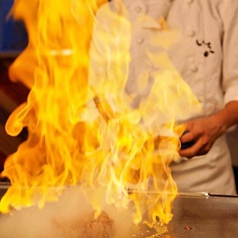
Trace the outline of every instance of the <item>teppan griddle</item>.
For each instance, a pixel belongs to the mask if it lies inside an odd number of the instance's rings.
[[[168,226],[168,233],[162,237],[171,238],[181,238],[185,237],[190,238],[234,238],[238,237],[238,196],[211,195],[204,192],[201,196],[195,196],[191,194],[186,196],[182,195],[175,199],[173,212],[174,216],[172,220]]]
[[[167,232],[158,234],[154,229],[150,229],[146,226],[134,230],[126,237],[115,236],[115,238],[158,238],[234,238],[238,237],[238,196],[214,195],[206,193],[180,193],[173,203],[173,219],[167,226]],[[41,227],[41,231],[37,237],[34,233],[25,233],[29,224],[27,221],[32,220],[37,213],[37,208],[28,208],[27,215],[21,216],[22,211],[19,211],[14,215],[0,215],[0,238],[49,238],[93,238],[95,237],[84,235],[77,231],[78,227],[74,225],[67,228],[67,222],[64,222],[62,227],[58,224],[51,228],[55,231],[48,236],[46,232],[47,228],[45,229]],[[21,220],[23,226],[27,226],[22,230],[24,231],[8,232],[2,230],[8,230],[5,225],[1,227],[1,223],[6,220],[7,220],[6,224],[15,229],[14,220],[15,215]],[[0,196],[2,196],[6,190],[8,185],[4,183],[0,188]],[[67,214],[69,207],[64,205],[65,211],[55,214],[58,218],[63,214]],[[40,211],[39,219],[37,220],[37,224],[45,220],[42,211]],[[44,209],[52,210],[52,206],[55,206],[57,210],[58,202],[45,207]],[[105,238],[114,238],[114,236],[110,237],[106,234]],[[51,219],[48,212],[46,219]],[[130,221],[124,220],[125,224]],[[36,225],[33,221],[33,226],[37,226]],[[67,196],[71,196],[69,192]],[[153,192],[149,195],[153,196]],[[26,225],[24,222],[25,219]]]

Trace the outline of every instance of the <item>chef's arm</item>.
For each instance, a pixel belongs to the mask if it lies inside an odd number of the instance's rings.
[[[197,155],[203,155],[208,153],[215,141],[229,129],[233,125],[238,124],[238,66],[237,68],[238,62],[237,51],[233,50],[237,48],[238,30],[238,13],[237,15],[238,4],[238,0],[231,0],[227,1],[221,1],[218,7],[223,25],[222,53],[223,57],[222,66],[222,81],[221,86],[224,93],[224,101],[226,105],[223,109],[212,115],[207,117],[192,120],[187,122],[186,125],[188,133],[181,137],[182,144],[193,140],[194,144],[186,149],[181,149],[179,152],[182,157],[190,158]]]
[[[238,101],[231,101],[220,111],[216,114],[213,116],[217,117],[218,121],[219,119],[223,125],[224,129],[223,133],[227,130],[232,126],[238,124]]]
[[[182,157],[190,158],[194,156],[203,155],[208,153],[214,143],[219,137],[225,133],[227,129],[236,124],[238,124],[238,101],[231,101],[221,110],[216,113],[212,115],[207,117],[194,119],[187,122],[186,125],[186,131],[189,132],[182,137],[180,142],[185,143],[193,141],[194,142],[192,146],[186,149],[181,149],[179,152]]]

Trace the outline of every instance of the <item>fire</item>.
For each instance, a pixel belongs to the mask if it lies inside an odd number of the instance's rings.
[[[152,63],[161,66],[161,70],[153,72],[154,82],[147,97],[142,99],[137,107],[132,106],[139,92],[129,96],[125,91],[131,57],[130,51],[131,27],[126,10],[120,0],[116,1],[120,10],[114,13],[106,6],[109,22],[100,18],[96,21],[95,14],[100,6],[106,1],[86,0],[57,1],[33,0],[15,0],[11,13],[16,18],[24,19],[29,35],[29,45],[12,65],[10,71],[11,80],[19,80],[31,89],[27,102],[18,107],[10,116],[6,125],[7,132],[13,136],[18,135],[24,126],[28,128],[29,135],[27,140],[21,144],[16,152],[8,157],[2,175],[11,179],[11,186],[0,202],[0,211],[4,213],[27,206],[37,205],[42,208],[46,202],[58,200],[63,189],[68,186],[80,186],[89,202],[95,210],[95,216],[99,215],[105,204],[113,204],[119,208],[127,208],[131,202],[135,205],[134,223],[144,221],[151,225],[159,219],[161,223],[168,223],[172,218],[171,205],[177,193],[177,187],[171,175],[169,165],[172,160],[178,159],[179,139],[185,127],[176,123],[199,110],[199,103],[179,74],[171,64],[165,52],[157,55],[147,52]],[[141,76],[141,89],[147,80],[146,76]],[[162,45],[161,40],[153,39],[154,44]],[[105,53],[98,55],[98,49]],[[164,29],[170,34],[170,30]]]

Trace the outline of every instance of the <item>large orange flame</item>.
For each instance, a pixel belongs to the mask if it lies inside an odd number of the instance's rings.
[[[36,204],[42,208],[46,201],[56,201],[64,187],[80,185],[88,201],[94,207],[97,216],[102,211],[104,203],[126,208],[131,201],[136,209],[133,217],[135,224],[144,221],[151,225],[159,218],[162,223],[167,223],[172,219],[171,204],[177,193],[177,187],[171,175],[169,165],[172,160],[178,159],[179,139],[185,127],[175,122],[183,120],[190,114],[199,110],[198,102],[179,74],[172,66],[165,53],[154,55],[148,51],[152,64],[161,65],[160,70],[153,72],[154,83],[147,96],[141,100],[137,107],[132,106],[137,95],[126,94],[125,87],[129,72],[131,27],[121,0],[117,0],[120,11],[114,12],[108,7],[105,18],[99,14],[96,23],[94,14],[104,1],[88,0],[30,0],[15,0],[12,10],[13,17],[24,19],[29,35],[29,44],[25,51],[19,56],[10,69],[11,80],[19,80],[31,89],[28,100],[13,112],[6,125],[7,132],[11,135],[17,135],[24,126],[28,128],[29,135],[27,140],[20,145],[17,152],[8,157],[2,176],[7,176],[12,184],[0,203],[0,212],[7,213],[12,208],[19,208]],[[155,44],[160,44],[160,40],[153,39]],[[90,49],[92,33],[93,31],[93,41]],[[141,83],[147,80],[141,76]]]

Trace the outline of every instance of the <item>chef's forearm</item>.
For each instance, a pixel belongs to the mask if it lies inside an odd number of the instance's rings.
[[[231,101],[221,110],[215,114],[209,117],[219,126],[220,135],[221,134],[222,134],[232,126],[236,124],[238,124],[238,101]]]
[[[232,126],[236,124],[238,124],[238,101],[232,101],[225,106],[225,110],[227,111],[227,119],[226,126],[227,124],[226,128],[227,127],[226,129],[228,129]]]

